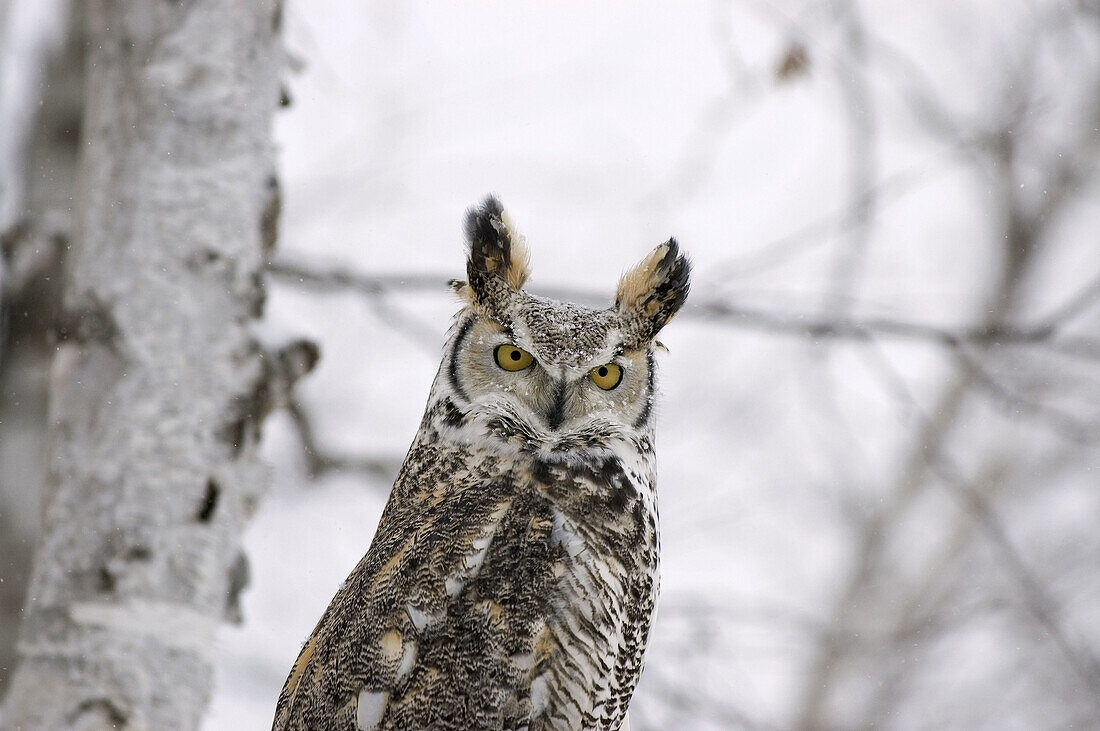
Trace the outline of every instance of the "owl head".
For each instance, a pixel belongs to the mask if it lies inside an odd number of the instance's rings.
[[[464,303],[448,342],[440,378],[445,380],[462,415],[484,415],[523,425],[527,438],[590,431],[597,424],[600,431],[635,431],[649,426],[654,385],[656,336],[682,306],[688,293],[690,264],[673,239],[661,245],[621,277],[610,308],[595,309],[535,296],[522,289],[529,275],[529,253],[498,200],[491,196],[478,208],[469,212],[466,223],[468,243],[467,280],[452,283]]]

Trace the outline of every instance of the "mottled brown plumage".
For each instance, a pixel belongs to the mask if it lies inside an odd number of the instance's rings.
[[[421,427],[399,474],[370,549],[340,589],[300,653],[280,696],[273,729],[449,729],[468,731],[478,729],[619,729],[639,675],[657,594],[658,540],[652,440],[655,335],[682,305],[687,292],[689,267],[673,240],[659,247],[621,281],[615,305],[603,311],[533,297],[521,289],[528,276],[526,251],[493,197],[468,218],[467,282],[456,284],[466,303],[452,327]],[[596,377],[601,368],[622,374],[620,379]]]

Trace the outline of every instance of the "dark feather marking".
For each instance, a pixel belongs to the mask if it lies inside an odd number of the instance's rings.
[[[547,415],[547,424],[551,430],[555,430],[560,426],[563,419],[566,402],[567,386],[565,380],[560,380],[555,383],[553,402],[550,410]]]
[[[461,425],[465,420],[466,416],[464,412],[458,408],[450,398],[444,398],[439,402],[438,407],[442,423],[453,428]]]
[[[495,197],[490,194],[479,208],[468,210],[465,227],[469,247],[467,261],[467,278],[476,301],[488,311],[494,319],[504,322],[504,302],[512,288],[509,282],[509,273],[513,268],[513,243],[511,233],[505,224],[503,207]]]
[[[480,286],[483,281],[483,275],[489,273],[489,267],[485,264],[489,260],[496,260],[504,264],[505,271],[511,264],[511,238],[503,234],[496,224],[502,222],[503,206],[493,195],[489,195],[479,208],[468,210],[465,225],[465,230],[470,249],[468,272],[471,286],[475,286],[475,278]]]
[[[641,429],[646,423],[650,417],[652,412],[652,406],[655,395],[655,360],[653,351],[649,350],[646,357],[647,367],[647,385],[643,408],[633,425],[634,429]]]
[[[662,277],[655,289],[654,296],[661,305],[661,311],[669,316],[665,320],[680,309],[686,300],[689,289],[690,263],[688,259],[680,253],[678,244],[674,238],[669,238],[669,250],[658,266],[658,271]]]
[[[451,385],[455,392],[463,398],[468,404],[470,400],[468,395],[459,382],[457,370],[457,355],[462,344],[473,325],[475,319],[474,316],[470,316],[463,322],[455,338],[454,346],[452,347],[448,366],[448,373]]]

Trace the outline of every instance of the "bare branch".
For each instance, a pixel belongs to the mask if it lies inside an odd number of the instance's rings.
[[[785,604],[738,598],[719,603],[713,596],[701,594],[680,594],[674,599],[662,599],[660,610],[663,620],[682,620],[704,625],[759,624],[777,625],[809,633],[821,631],[822,627],[819,618]]]
[[[1018,326],[991,324],[952,328],[886,318],[833,318],[795,314],[781,314],[714,299],[690,305],[682,311],[681,317],[761,331],[820,339],[867,341],[879,337],[921,341],[952,348],[968,345],[1017,345],[1044,344],[1056,350],[1100,361],[1100,341],[1088,338],[1054,339],[1059,330],[1068,320],[1048,315],[1039,326]],[[449,292],[447,276],[440,274],[407,274],[367,275],[344,269],[313,269],[304,265],[279,262],[268,265],[274,275],[319,291],[347,290],[357,292],[373,299],[389,293],[427,291],[440,293]],[[604,303],[604,296],[588,290],[565,287],[549,287],[541,291],[549,296],[587,304]],[[437,350],[438,332],[424,324],[424,331],[416,338],[426,344],[430,336],[433,352]],[[1060,317],[1068,318],[1079,313],[1084,306],[1063,307]],[[1088,300],[1096,299],[1100,293],[1089,291]],[[1100,291],[1100,281],[1094,287]]]
[[[379,456],[372,457],[361,455],[338,455],[323,449],[319,444],[310,418],[298,397],[292,396],[285,407],[298,433],[303,452],[306,459],[306,467],[309,477],[315,480],[331,472],[358,474],[365,476],[382,489],[387,491],[401,464],[401,455]]]
[[[724,700],[720,700],[703,694],[693,687],[690,691],[657,673],[654,668],[649,667],[645,676],[645,686],[648,690],[649,695],[659,698],[666,708],[679,712],[681,719],[702,719],[723,725],[729,728],[747,731],[775,731],[777,727],[753,719]],[[635,723],[632,719],[632,724],[641,731],[652,727],[647,722]]]
[[[997,380],[984,366],[979,359],[965,347],[959,347],[954,350],[956,357],[973,376],[975,384],[991,395],[996,403],[1013,415],[1027,414],[1044,422],[1055,432],[1068,440],[1081,444],[1090,443],[1100,438],[1100,422],[1089,422],[1061,409],[1027,398]]]
[[[886,318],[832,318],[811,317],[795,314],[786,315],[737,305],[721,301],[711,301],[696,304],[685,311],[687,316],[764,331],[809,337],[814,339],[869,340],[878,337],[923,341],[953,348],[966,345],[1052,344],[1058,326],[1025,327],[997,324],[989,324],[952,328]],[[1073,350],[1085,355],[1100,357],[1100,342],[1089,339],[1072,340]],[[1069,341],[1061,341],[1062,346],[1067,346]]]
[[[1003,486],[1008,467],[1004,459],[992,459],[971,481],[962,478],[958,469],[942,453],[931,464],[932,469],[956,495],[963,495],[955,527],[949,539],[931,560],[921,580],[896,603],[900,616],[890,642],[895,652],[910,644],[910,638],[932,631],[935,616],[946,599],[946,594],[933,591],[934,584],[969,541],[976,527],[990,528],[990,521],[996,524],[996,548],[1016,582],[1041,598],[1028,600],[1027,605],[1047,606],[1048,602],[1040,584],[1026,568],[1019,554],[1007,539],[1007,532],[992,510],[992,502],[997,491]],[[911,657],[904,662],[891,662],[885,675],[880,679],[862,728],[869,729],[878,728],[886,718],[903,682],[903,672],[913,672],[915,660]],[[922,409],[900,375],[878,348],[867,348],[864,352],[875,357],[874,364],[892,392],[927,426],[933,418]],[[1055,643],[1075,668],[1094,666],[1094,661],[1077,658],[1054,615],[1045,612],[1040,618],[1040,623],[1063,638]],[[983,517],[975,515],[973,505],[975,500],[981,501],[984,511]],[[1011,550],[1011,555],[1003,555],[1006,544]]]
[[[877,199],[880,205],[911,191],[930,177],[928,173],[916,171],[906,171],[888,176],[871,187],[863,191],[841,209],[811,222],[794,231],[719,264],[703,274],[713,281],[727,282],[733,279],[746,277],[782,266],[801,254],[827,243],[832,235],[843,234],[860,225],[871,198]]]
[[[370,297],[382,295],[398,289],[405,291],[421,291],[442,292],[447,291],[448,277],[421,273],[401,273],[385,275],[370,275],[359,273],[336,267],[316,268],[284,260],[268,262],[267,270],[271,275],[290,281],[296,282],[301,286],[319,291],[348,289]]]
[[[369,298],[375,298],[397,293],[426,292],[451,296],[453,277],[441,273],[399,272],[381,275],[366,274],[339,267],[324,268],[280,260],[268,263],[268,271],[273,275],[287,282],[322,293],[345,290],[354,292]],[[569,287],[554,287],[539,290],[541,294],[584,304],[598,306],[607,305],[607,294]],[[433,351],[438,349],[438,334],[433,330]]]
[[[347,290],[363,295],[381,321],[419,346],[427,349],[434,354],[438,352],[439,333],[437,329],[390,302],[386,296],[396,291],[424,291],[439,292],[448,291],[446,278],[425,274],[367,275],[338,268],[317,269],[301,264],[283,261],[268,262],[267,270],[270,274],[289,282],[320,292]]]
[[[281,348],[267,353],[264,361],[269,404],[266,411],[284,406],[290,401],[294,388],[300,379],[312,372],[320,358],[320,350],[316,343],[308,340],[296,340]]]
[[[296,429],[306,462],[306,469],[310,479],[316,479],[330,472],[360,473],[381,483],[385,481],[387,485],[397,473],[401,460],[399,455],[388,457],[373,457],[332,454],[319,445],[312,422],[295,388],[299,380],[313,370],[319,358],[319,348],[314,342],[299,339],[277,351],[269,352],[265,358],[267,385],[267,404],[261,408],[266,412],[279,408],[285,409]]]
[[[987,498],[959,475],[957,468],[941,453],[933,462],[934,471],[948,488],[960,498],[968,510],[979,522],[987,537],[996,548],[1003,564],[1020,589],[1026,608],[1044,630],[1085,687],[1085,691],[1100,719],[1100,662],[1083,648],[1079,651],[1071,641],[1054,608],[1055,603],[1026,562]]]
[[[727,4],[715,3],[712,7],[712,37],[727,74],[727,87],[709,101],[696,118],[679,163],[670,176],[664,191],[653,194],[651,198],[685,200],[694,196],[714,173],[719,157],[716,153],[729,137],[738,122],[745,117],[764,96],[767,86],[760,75],[754,75],[745,65],[735,41],[728,12]]]
[[[1061,305],[1039,320],[1038,329],[1048,328],[1053,330],[1065,325],[1082,314],[1100,301],[1100,274],[1098,274],[1080,290]]]
[[[822,635],[819,650],[807,676],[797,714],[797,729],[821,728],[824,710],[845,659],[852,653],[846,642],[866,594],[881,580],[882,562],[889,535],[927,484],[926,474],[944,461],[943,451],[976,378],[971,370],[960,369],[950,376],[930,414],[925,418],[909,449],[897,480],[889,487],[877,509],[865,520],[858,538],[854,564],[833,611],[829,629]],[[996,145],[982,147],[981,162],[989,166],[999,207],[996,212],[1002,235],[995,239],[1003,260],[999,278],[989,297],[985,319],[980,326],[953,333],[906,323],[899,329],[897,323],[879,322],[871,329],[901,337],[919,336],[956,349],[967,342],[978,349],[1006,342],[1044,342],[1051,339],[1057,328],[1021,329],[1004,326],[1005,320],[1013,311],[1022,283],[1042,244],[1041,229],[1024,220],[1016,192],[1018,141],[1009,134],[1010,128],[999,132]],[[954,122],[940,132],[951,140],[958,140]],[[867,338],[868,330],[853,327],[839,332]],[[912,68],[910,74],[919,79],[919,70]],[[837,332],[831,327],[825,327],[826,334]]]
[[[849,58],[837,68],[837,76],[843,93],[846,122],[848,167],[847,174],[848,198],[856,203],[852,210],[853,220],[846,240],[834,259],[829,290],[824,305],[825,314],[842,315],[857,289],[871,241],[874,219],[877,209],[877,187],[873,183],[877,176],[878,159],[877,146],[876,102],[867,77],[866,33],[857,0],[849,0],[839,8]]]
[[[873,33],[867,33],[866,42],[870,56],[877,62],[877,66],[892,74],[903,102],[908,106],[916,119],[935,137],[949,141],[964,151],[970,150],[980,143],[980,138],[973,133],[964,130],[935,90],[935,85],[915,62],[894,46]]]

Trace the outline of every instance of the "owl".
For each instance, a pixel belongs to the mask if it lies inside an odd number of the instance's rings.
[[[449,332],[420,428],[399,472],[369,550],[342,585],[297,657],[278,701],[273,730],[478,730],[621,729],[641,670],[657,597],[659,544],[653,442],[657,333],[679,311],[688,293],[690,264],[671,238],[621,277],[612,307],[598,310],[538,297],[523,290],[529,271],[527,248],[497,200],[491,196],[467,217],[467,280],[451,282],[463,304]]]

